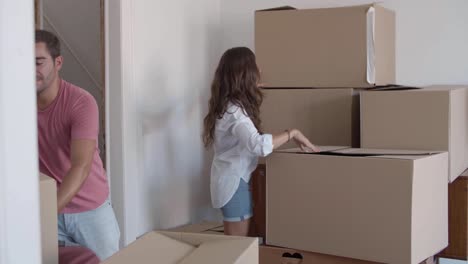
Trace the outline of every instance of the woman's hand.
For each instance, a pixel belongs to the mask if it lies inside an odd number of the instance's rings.
[[[321,150],[320,149],[311,143],[299,130],[295,129],[294,128],[291,132],[290,130],[291,136],[291,137],[295,142],[303,151],[308,152],[312,151],[313,152],[318,152]]]

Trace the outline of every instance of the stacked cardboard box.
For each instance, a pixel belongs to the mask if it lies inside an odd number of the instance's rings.
[[[361,91],[361,148],[405,149],[449,151],[449,181],[453,182],[468,166],[468,88],[461,86],[432,86],[421,89],[400,90],[392,91]]]
[[[288,128],[296,128],[301,131],[316,144],[323,145],[334,145],[359,146],[359,112],[358,95],[355,89],[346,88],[342,89],[312,89],[264,89],[264,101],[261,107],[261,118],[263,122],[263,129],[271,133],[276,133],[281,132]],[[292,142],[285,145],[283,148],[289,148],[294,146]]]
[[[425,150],[439,150],[448,151],[449,155],[449,239],[449,246],[440,256],[468,260],[468,253],[467,246],[468,238],[466,234],[467,226],[467,213],[468,206],[466,202],[466,181],[464,176],[460,180],[456,179],[468,166],[468,90],[466,86],[433,86],[418,90],[386,91],[366,91],[361,93],[361,141],[362,147],[377,148],[407,148]]]
[[[263,78],[265,99],[261,111],[264,132],[276,133],[288,128],[299,128],[314,144],[361,147],[369,149],[346,148],[319,154],[291,153],[285,150],[277,151],[266,160],[266,241],[268,245],[283,247],[312,254],[320,253],[365,261],[388,263],[419,263],[443,250],[448,245],[448,180],[452,181],[468,167],[468,112],[468,94],[463,87],[430,87],[414,90],[409,87],[385,86],[395,83],[395,13],[376,4],[351,7],[299,10],[289,7],[260,10],[255,13],[255,50]],[[391,94],[400,94],[398,98],[390,99]],[[254,210],[263,208],[254,203]]]
[[[395,13],[377,5],[364,5],[353,7],[298,10],[291,7],[285,7],[256,11],[255,16],[255,47],[257,62],[261,70],[265,97],[261,110],[264,131],[274,133],[281,132],[285,129],[294,127],[299,129],[317,145],[342,145],[359,147],[359,119],[358,88],[395,83]],[[337,89],[329,89],[333,87],[342,87]],[[289,149],[290,144],[283,147]]]
[[[255,16],[255,50],[258,64],[262,71],[263,81],[267,86],[272,88],[311,87],[369,87],[395,83],[395,13],[378,5],[373,4],[351,7],[297,10],[291,7],[278,8],[256,11]]]

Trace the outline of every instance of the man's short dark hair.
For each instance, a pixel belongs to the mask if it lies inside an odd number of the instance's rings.
[[[54,61],[57,57],[61,55],[60,46],[60,42],[56,35],[48,31],[44,30],[36,30],[35,33],[35,43],[40,43],[42,42],[46,44],[47,49],[51,56]]]

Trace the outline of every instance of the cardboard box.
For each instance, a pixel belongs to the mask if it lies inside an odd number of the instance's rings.
[[[454,181],[468,166],[468,95],[466,87],[460,86],[433,86],[422,89],[389,91],[361,91],[361,147],[368,148],[430,150],[449,151],[449,182]]]
[[[57,202],[57,192],[56,181],[48,176],[40,173],[39,181],[40,209],[41,231],[42,259],[42,263],[51,264],[58,264],[58,243]]]
[[[261,116],[263,131],[267,133],[280,133],[288,129],[297,128],[316,145],[332,145],[359,146],[359,98],[357,92],[353,89],[347,89],[264,89],[264,100],[261,107]],[[292,141],[281,148],[287,148],[296,147]]]
[[[154,231],[145,235],[103,262],[105,264],[152,263],[168,264],[171,263],[190,264],[221,263],[234,263],[239,264],[243,263],[250,264],[258,264],[258,240],[255,238],[251,238],[215,235],[161,231],[158,232]]]
[[[255,49],[257,62],[262,72],[262,82],[268,87],[369,87],[395,83],[395,13],[376,4],[335,8],[309,9],[299,10],[289,7],[260,10],[255,13]]]
[[[448,245],[448,195],[447,190],[448,156],[446,152],[434,154],[413,151],[352,149],[342,149],[319,154],[282,151],[273,153],[267,160],[267,229],[266,244],[332,255],[383,263],[416,264],[439,252]]]
[[[468,225],[468,170],[467,170],[451,184],[449,184],[449,218],[449,246],[439,254],[439,257],[449,258],[463,260],[468,260],[468,231],[467,233]]]
[[[340,257],[316,253],[297,250],[286,248],[275,247],[263,245],[260,245],[259,252],[260,264],[377,264],[377,262],[372,262],[354,259]],[[420,263],[421,264],[435,264],[436,262],[433,256]]]

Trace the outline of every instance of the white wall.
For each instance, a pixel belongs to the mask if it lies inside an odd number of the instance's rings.
[[[0,0],[0,126],[0,264],[15,263],[41,264],[40,250],[41,246],[40,235],[39,200],[38,152],[37,142],[36,99],[33,31],[34,27],[33,12],[33,1],[16,1]]]
[[[210,84],[216,63],[220,55],[219,49],[220,35],[219,0],[203,0],[165,1],[141,0],[135,2],[135,45],[134,62],[136,66],[135,79],[142,132],[141,142],[144,155],[143,170],[139,183],[139,213],[142,217],[139,223],[139,231],[143,232],[153,228],[168,228],[209,217],[212,213],[209,191],[209,173],[208,169],[209,158],[202,145],[201,136],[203,118],[206,111]]]
[[[434,84],[442,83],[447,84],[468,84],[468,29],[468,1],[462,0],[450,0],[446,1],[434,0],[385,0],[383,5],[396,11],[397,19],[397,82],[401,84],[417,85]],[[322,0],[318,1],[302,0],[260,0],[256,1],[246,0],[221,0],[221,14],[223,29],[223,49],[235,46],[246,46],[254,48],[254,10],[286,5],[290,5],[299,8],[307,8],[337,6],[361,4],[373,2],[368,0]]]
[[[136,112],[124,113],[124,130],[129,124],[137,126],[129,132],[132,138],[123,137],[135,143],[124,144],[124,151],[135,153],[129,157],[136,161],[135,171],[124,167],[126,181],[116,188],[124,188],[124,202],[132,201],[124,208],[128,228],[136,225],[136,230],[128,232],[127,243],[131,238],[133,231],[138,236],[152,229],[173,227],[205,219],[212,219],[218,217],[217,211],[211,208],[209,188],[209,166],[211,158],[202,145],[201,136],[203,118],[207,110],[207,104],[211,79],[220,55],[221,40],[220,27],[220,2],[216,0],[190,0],[172,1],[136,0],[131,3],[123,2],[122,12],[125,18],[130,11],[130,21],[122,21],[123,56],[129,60],[123,62],[123,82],[129,82],[130,86],[123,85],[124,93],[135,97]],[[124,105],[133,103],[125,100]],[[133,162],[125,159],[126,164]]]

